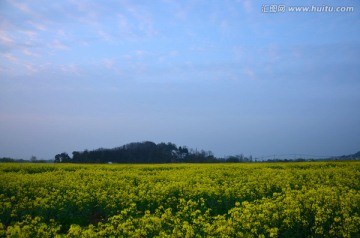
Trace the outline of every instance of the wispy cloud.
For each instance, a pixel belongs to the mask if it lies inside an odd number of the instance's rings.
[[[14,41],[10,36],[9,36],[7,32],[3,31],[0,31],[0,43],[2,44],[9,45],[15,42]]]
[[[31,40],[32,41],[36,40],[38,33],[36,31],[26,30],[20,30],[22,29],[18,30],[18,32],[24,35],[27,39],[27,40]]]
[[[25,3],[16,1],[15,0],[9,1],[7,1],[20,11],[24,13],[30,14],[32,15],[34,14],[33,11],[31,11],[29,7]]]
[[[122,71],[117,63],[115,59],[111,58],[106,58],[102,60],[101,63],[106,69],[116,73],[118,75],[122,75],[123,72]]]
[[[124,58],[128,61],[131,62],[137,61],[141,61],[148,57],[150,57],[152,54],[150,52],[143,50],[139,49],[127,54],[124,54],[123,57]]]
[[[81,23],[84,23],[89,26],[94,27],[98,27],[99,25],[99,17],[101,17],[101,12],[100,12],[102,8],[100,4],[99,6],[96,1],[87,1],[69,0],[69,3],[75,6],[75,11],[70,11],[72,12],[67,15],[69,15],[77,21]]]
[[[129,40],[134,38],[136,36],[131,28],[131,24],[130,26],[129,19],[123,14],[118,14],[117,17],[118,26],[120,34],[120,38],[123,39]]]
[[[126,7],[128,12],[135,18],[136,22],[136,30],[143,36],[148,37],[152,37],[154,36],[158,33],[153,24],[153,20],[149,12],[142,8],[135,5],[131,5],[127,4]]]
[[[35,73],[39,72],[39,68],[35,66],[32,64],[26,64],[24,65],[27,70],[31,73]]]
[[[257,78],[255,73],[252,69],[248,68],[246,68],[244,72],[246,76],[250,78],[252,80],[256,80]]]
[[[27,48],[25,48],[21,50],[23,54],[28,55],[26,56],[38,57],[39,55],[31,51]]]
[[[30,56],[33,57],[38,55],[33,51],[34,47],[39,47],[47,44],[41,44],[42,40],[43,40],[42,35],[48,28],[45,24],[49,21],[41,16],[40,11],[36,11],[36,4],[30,4],[24,1],[17,1],[4,1],[4,8],[0,10],[0,14],[5,13],[0,25],[0,51],[5,52],[11,52],[12,58],[10,55],[6,56],[9,62],[14,63],[25,62],[26,58],[21,58]],[[11,12],[12,16],[9,16]]]
[[[78,23],[85,24],[83,28],[91,32],[92,32],[102,40],[108,43],[112,43],[122,41],[137,40],[156,36],[158,32],[155,27],[152,16],[144,6],[125,1],[113,3],[108,6],[108,5],[92,1],[80,1],[68,0],[75,7],[75,11],[68,14],[70,17],[75,19]],[[119,9],[116,12],[115,9]]]
[[[65,44],[57,39],[54,40],[46,46],[49,48],[59,50],[67,50],[71,48]]]
[[[62,72],[75,74],[80,75],[80,70],[78,66],[74,64],[67,64],[65,65],[60,65],[59,67]]]
[[[271,44],[268,48],[268,53],[270,62],[275,63],[280,59],[279,51],[278,47],[279,48],[276,44]]]
[[[13,63],[17,63],[18,61],[18,60],[15,56],[10,53],[5,53],[1,54],[2,57],[9,61]]]
[[[158,62],[162,62],[161,63],[168,61],[169,59],[177,57],[179,53],[177,50],[172,50],[164,54],[159,55],[158,58]]]
[[[109,42],[113,42],[114,40],[112,36],[106,32],[102,30],[98,30],[97,33],[98,36],[103,40]]]
[[[252,10],[252,0],[242,0],[242,3],[244,8],[246,12],[251,12]]]
[[[47,31],[47,27],[42,23],[41,23],[34,21],[28,21],[29,24],[34,27],[38,30],[45,31]]]
[[[105,67],[109,69],[112,69],[114,65],[114,61],[115,60],[111,59],[105,58],[107,59],[103,59],[102,62]]]
[[[181,1],[167,0],[163,0],[164,2],[170,6],[173,12],[173,15],[177,18],[181,20],[186,20],[187,17],[191,8],[191,4],[187,4],[185,8],[185,6],[181,4]]]
[[[129,26],[128,20],[126,18],[123,14],[118,14],[117,17],[118,23],[121,30],[128,30]]]
[[[29,18],[26,22],[31,25],[37,29],[42,31],[46,31],[47,30],[47,26],[46,28],[45,24],[48,23],[49,19],[43,16],[42,15],[39,11],[34,10],[32,5],[29,6],[29,5],[23,2],[15,1],[17,0],[13,0],[8,2],[13,6],[19,11]]]

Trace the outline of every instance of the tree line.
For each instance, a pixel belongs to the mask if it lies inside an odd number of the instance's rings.
[[[172,143],[162,143],[156,144],[150,141],[143,142],[139,142],[131,143],[111,149],[100,148],[95,150],[74,151],[71,158],[67,153],[56,154],[54,163],[144,163],[148,164],[153,163],[209,163],[220,162],[213,154],[211,151],[206,151],[202,150],[200,151],[189,149],[185,146],[179,147]]]
[[[360,152],[350,155],[339,156],[320,159],[306,159],[301,157],[290,159],[282,159],[276,158],[264,160],[258,159],[251,156],[237,155],[220,158],[215,157],[211,151],[198,150],[190,149],[186,146],[178,146],[172,143],[161,143],[157,144],[150,141],[143,142],[137,142],[131,143],[118,147],[110,149],[101,148],[94,150],[74,151],[71,158],[67,153],[56,154],[54,162],[57,163],[141,163],[145,164],[158,163],[221,163],[225,162],[232,163],[267,162],[300,162],[346,160],[360,160]]]
[[[143,142],[137,142],[131,143],[118,147],[110,149],[101,148],[94,150],[74,151],[71,158],[67,152],[65,152],[55,155],[54,160],[49,160],[37,159],[34,155],[28,160],[7,158],[9,157],[0,158],[0,162],[11,162],[26,163],[30,162],[35,163],[115,163],[141,163],[145,164],[158,163],[219,163],[226,162],[230,163],[253,162],[298,162],[346,160],[360,160],[360,151],[350,155],[336,156],[320,159],[309,158],[309,159],[302,158],[284,159],[275,158],[266,160],[254,158],[251,155],[247,157],[241,154],[222,158],[215,157],[211,151],[198,150],[190,149],[186,146],[178,146],[172,143],[164,143],[164,142],[157,144],[150,141]]]

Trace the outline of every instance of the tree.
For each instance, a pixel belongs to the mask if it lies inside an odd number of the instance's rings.
[[[0,158],[0,163],[3,162],[16,162],[15,159],[9,158],[3,157],[5,158]]]
[[[64,153],[58,154],[55,156],[55,161],[53,162],[58,163],[67,163],[71,162],[71,159],[67,153],[63,152]]]
[[[31,156],[30,160],[32,163],[36,163],[37,161],[37,157],[35,156]]]
[[[227,158],[226,161],[227,162],[232,163],[236,163],[240,162],[240,160],[238,156],[231,156]]]

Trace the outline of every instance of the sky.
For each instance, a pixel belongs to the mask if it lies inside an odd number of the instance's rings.
[[[58,153],[116,147],[127,143],[145,141],[170,142],[196,149],[210,150],[218,157],[241,154],[257,156],[289,154],[332,155],[352,154],[360,150],[360,4],[358,0],[335,1],[283,0],[221,0],[133,0],[66,0],[58,1],[36,0],[0,0],[0,157],[51,159]],[[291,12],[291,6],[354,7],[350,12],[332,12],[321,10],[314,12]],[[286,6],[284,11],[273,11],[279,6]]]

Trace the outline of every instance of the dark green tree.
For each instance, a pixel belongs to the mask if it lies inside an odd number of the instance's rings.
[[[55,161],[53,162],[58,163],[67,163],[71,162],[71,159],[67,153],[63,152],[64,153],[58,154],[55,156]]]

